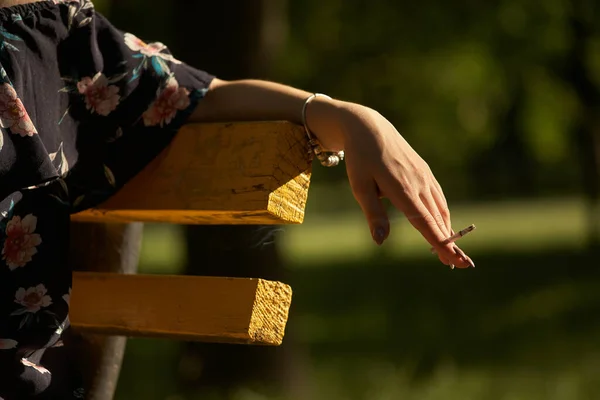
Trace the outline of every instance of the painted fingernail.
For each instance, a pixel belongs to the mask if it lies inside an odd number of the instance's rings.
[[[455,254],[459,255],[461,261],[469,263],[468,262],[469,257],[459,248],[455,246],[454,247]]]
[[[386,233],[385,229],[381,227],[377,228],[376,228],[373,233],[373,238],[378,245],[380,245],[384,242]]]
[[[475,268],[475,264],[474,263],[461,249],[456,246],[454,246],[454,250],[457,255],[459,255],[461,262],[466,262],[470,267]]]
[[[450,269],[453,270],[455,269],[455,265],[454,264],[450,264]]]

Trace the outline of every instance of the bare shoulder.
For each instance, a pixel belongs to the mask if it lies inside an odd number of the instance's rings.
[[[42,1],[44,0],[0,0],[0,8],[10,7],[13,6],[21,4],[32,3]]]

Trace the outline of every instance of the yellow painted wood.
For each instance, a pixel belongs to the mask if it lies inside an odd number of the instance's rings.
[[[71,322],[74,327],[88,332],[135,337],[156,337],[194,341],[272,345],[278,345],[282,342],[292,295],[291,287],[282,283],[259,279],[156,275],[132,275],[109,273],[75,272],[71,300]]]
[[[138,221],[192,224],[295,224],[303,222],[311,172],[311,166],[305,134],[302,127],[286,122],[245,122],[233,123],[190,124],[183,127],[168,148],[110,199],[99,207],[73,215],[74,221],[123,222]]]

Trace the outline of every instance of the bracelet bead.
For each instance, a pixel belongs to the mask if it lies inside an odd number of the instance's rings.
[[[302,122],[309,141],[309,153],[314,154],[323,166],[328,167],[333,167],[338,165],[344,158],[344,151],[334,152],[328,152],[324,151],[319,141],[312,133],[308,127],[306,119],[306,113],[308,104],[317,97],[323,97],[328,99],[332,98],[322,93],[314,93],[305,100],[302,110]]]

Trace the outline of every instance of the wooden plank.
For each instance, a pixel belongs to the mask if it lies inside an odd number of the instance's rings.
[[[87,221],[120,222],[140,221],[188,224],[276,224],[299,223],[303,221],[311,172],[311,166],[305,135],[301,127],[287,122],[245,122],[238,123],[190,124],[183,127],[167,149],[109,200],[98,208],[84,211],[73,216],[74,220]]]
[[[281,345],[288,316],[292,292],[290,287],[282,283],[259,279],[155,275],[130,275],[88,272],[75,272],[71,308],[71,323],[76,328],[90,332],[135,337],[158,337],[194,341],[272,345]]]

